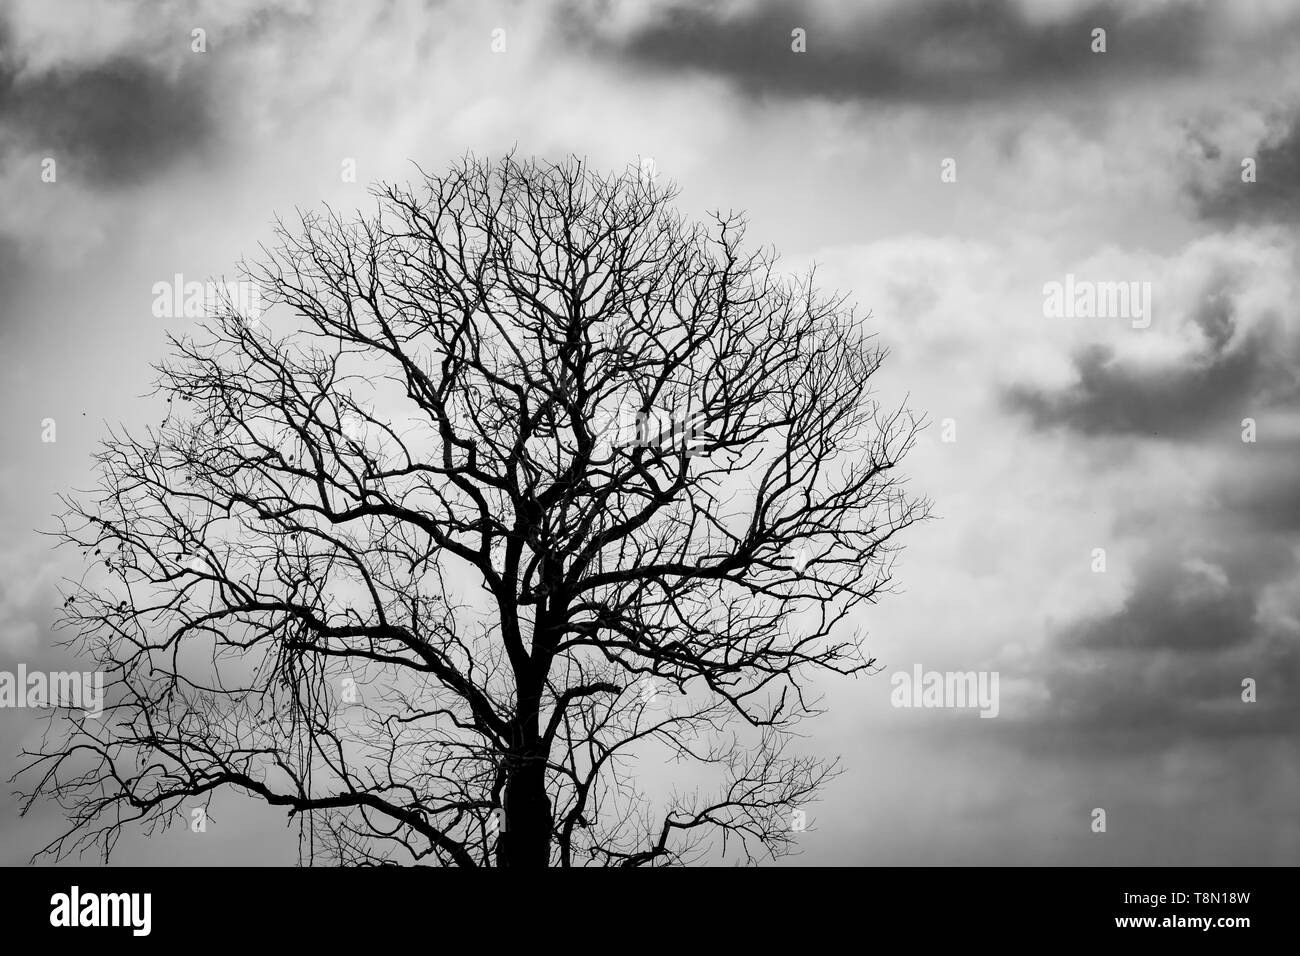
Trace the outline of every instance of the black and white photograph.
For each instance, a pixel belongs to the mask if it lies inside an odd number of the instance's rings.
[[[1286,928],[1268,914],[1300,854],[1300,0],[192,0],[2,0],[0,21],[0,875],[26,892],[0,903],[5,922],[51,938],[188,940],[210,926],[180,904],[209,884],[325,910],[381,888],[412,911],[466,890],[465,868],[698,870],[750,923],[821,873],[850,911],[861,902],[933,922],[952,886],[1004,943],[1078,932],[1230,947]],[[641,877],[529,876],[527,896],[649,892]],[[341,944],[346,926],[273,931]]]

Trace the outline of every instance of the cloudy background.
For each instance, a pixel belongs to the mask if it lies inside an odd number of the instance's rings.
[[[148,421],[152,362],[189,320],[152,317],[153,282],[226,275],[268,235],[273,215],[326,202],[345,209],[363,204],[369,180],[411,178],[410,160],[437,170],[465,152],[579,155],[612,170],[647,157],[680,187],[683,210],[745,209],[754,241],[776,244],[790,270],[818,263],[822,284],[851,292],[892,353],[878,381],[882,399],[908,400],[933,423],[908,463],[914,489],[933,497],[938,519],[908,534],[898,593],[860,615],[882,675],[823,684],[827,714],[811,726],[808,749],[842,756],[846,771],[812,809],[799,863],[1297,864],[1300,860],[1300,534],[1300,3],[905,0],[894,2],[391,3],[87,3],[10,0],[0,14],[0,671],[65,667],[51,635],[61,577],[76,572],[78,555],[53,552],[47,538],[58,492],[90,485],[90,456],[110,424]],[[205,835],[181,831],[123,839],[117,863],[295,862],[297,827],[249,800],[216,803]],[[890,708],[889,674],[925,669],[999,671],[1001,714]],[[1154,317],[1146,330],[1120,318],[1045,318],[1042,287],[1070,273],[1087,280],[1151,282]],[[59,816],[47,806],[20,820],[9,793],[0,796],[0,863],[19,864],[54,834]],[[31,711],[0,710],[0,778],[41,729]],[[1107,810],[1107,833],[1090,831],[1094,807]],[[207,53],[191,52],[192,29],[206,29]],[[44,418],[57,421],[57,442],[40,441]],[[1258,681],[1257,703],[1240,699],[1246,677]],[[57,182],[41,182],[44,158],[56,159]],[[806,30],[807,53],[791,51],[793,29]],[[344,160],[355,159],[358,183],[340,181]],[[1242,442],[1243,418],[1256,421],[1257,442]],[[1256,160],[1257,182],[1241,181],[1245,157]],[[943,160],[956,160],[956,182],[940,181]],[[1096,27],[1106,29],[1106,53],[1091,52]],[[1095,548],[1106,549],[1106,572],[1093,571]],[[496,28],[505,30],[506,52],[490,49]]]

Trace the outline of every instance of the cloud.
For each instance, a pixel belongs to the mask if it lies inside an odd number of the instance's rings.
[[[1230,551],[1209,561],[1204,556],[1179,561],[1176,551],[1160,551],[1141,567],[1133,590],[1118,611],[1079,621],[1064,630],[1063,643],[1086,650],[1146,652],[1172,650],[1187,657],[1237,647],[1250,641],[1256,632],[1255,620],[1264,586],[1295,571],[1295,557],[1286,549],[1275,546]]]
[[[1088,343],[1077,348],[1071,357],[1074,380],[1061,387],[1014,384],[1003,389],[1003,400],[1011,410],[1025,413],[1038,429],[1061,427],[1087,436],[1124,435],[1187,440],[1213,432],[1226,435],[1241,427],[1242,418],[1287,405],[1300,396],[1300,332],[1289,319],[1296,308],[1289,297],[1296,275],[1288,254],[1266,244],[1237,244],[1215,239],[1164,265],[1163,279],[1156,284],[1156,313],[1164,328],[1138,332],[1116,342]],[[1251,248],[1260,250],[1259,262],[1251,264]]]
[[[1148,373],[1123,362],[1108,346],[1094,345],[1081,350],[1074,359],[1079,381],[1064,391],[1050,392],[1014,387],[1007,392],[1010,406],[1027,413],[1037,428],[1063,426],[1087,435],[1122,434],[1186,438],[1220,424],[1248,404],[1268,372],[1268,356],[1261,344],[1226,353],[1211,354],[1205,362]]]
[[[1206,131],[1199,129],[1189,131],[1189,138],[1202,147],[1207,173],[1191,179],[1186,188],[1199,217],[1223,224],[1300,221],[1300,111],[1274,118],[1264,136],[1247,154],[1240,149],[1235,152],[1209,138]],[[1255,182],[1244,182],[1241,162],[1248,157],[1254,160]]]
[[[1156,321],[1149,330],[1086,330],[1105,339],[1076,346],[1071,355],[1072,379],[1049,385],[1012,385],[1002,389],[1003,406],[1066,442],[1084,436],[1120,500],[1109,530],[1096,532],[1112,557],[1132,568],[1127,591],[1114,608],[1079,614],[1051,628],[1043,645],[1020,673],[1044,688],[1043,700],[1007,718],[1019,745],[1032,752],[1163,754],[1190,747],[1212,760],[1225,740],[1252,739],[1271,746],[1300,727],[1300,571],[1293,536],[1300,519],[1300,497],[1293,488],[1300,452],[1295,404],[1300,395],[1300,331],[1293,319],[1297,274],[1294,245],[1275,229],[1254,229],[1207,237],[1136,270],[1153,278]],[[1249,676],[1270,689],[1253,704],[1241,700],[1241,681]],[[1255,444],[1242,442],[1241,419],[1256,416],[1263,431]]]
[[[1047,88],[1118,82],[1138,76],[1191,73],[1200,66],[1215,35],[1207,8],[1201,4],[1167,3],[1137,11],[1117,1],[1080,4],[1049,17],[1013,0],[923,0],[882,4],[848,19],[832,16],[825,6],[788,2],[698,7],[671,2],[651,17],[622,30],[603,29],[585,15],[569,11],[571,34],[595,34],[597,45],[611,55],[657,71],[692,71],[722,77],[746,94],[848,100],[969,101],[1023,92],[1037,95]],[[1092,53],[1092,30],[1098,26],[1108,30],[1106,54]],[[798,26],[807,31],[807,53],[793,54],[791,31]]]
[[[1243,537],[1227,549],[1194,549],[1208,556],[1177,560],[1179,542],[1151,553],[1140,567],[1130,595],[1119,610],[1077,620],[1056,633],[1037,662],[1037,675],[1047,693],[1042,701],[1009,718],[1020,744],[1029,750],[1105,750],[1134,753],[1162,751],[1191,742],[1210,747],[1217,740],[1247,737],[1267,739],[1296,733],[1300,725],[1300,629],[1293,614],[1300,608],[1294,551],[1282,543]],[[1269,609],[1271,588],[1283,587],[1287,614],[1278,616]],[[1257,681],[1257,701],[1243,702],[1243,678]]]
[[[1300,528],[1300,485],[1295,478],[1300,465],[1300,440],[1293,436],[1273,437],[1270,425],[1266,422],[1264,432],[1256,446],[1249,446],[1249,455],[1258,460],[1250,464],[1251,480],[1241,481],[1238,467],[1242,462],[1237,459],[1224,469],[1228,473],[1222,483],[1219,499],[1223,507],[1238,517],[1243,526],[1259,531],[1293,532]]]
[[[117,187],[137,184],[206,146],[214,132],[213,114],[200,76],[193,72],[166,73],[140,59],[119,55],[94,65],[62,65],[32,76],[12,65],[0,69],[0,128],[6,148],[40,152],[58,160],[60,178],[79,178],[98,186]]]

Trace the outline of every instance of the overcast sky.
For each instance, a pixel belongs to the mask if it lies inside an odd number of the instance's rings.
[[[822,285],[851,293],[891,353],[877,385],[882,399],[905,399],[933,423],[906,465],[913,489],[933,497],[937,519],[908,533],[897,594],[858,614],[881,675],[821,684],[828,713],[809,727],[808,750],[842,755],[846,770],[811,813],[799,863],[1300,864],[1300,389],[1300,3],[901,0],[897,2],[549,3],[91,3],[8,0],[0,11],[0,639],[0,670],[53,667],[67,660],[51,648],[59,579],[78,565],[46,540],[57,492],[90,485],[90,456],[110,424],[146,422],[152,362],[188,320],[152,316],[154,282],[227,275],[295,207],[364,205],[366,183],[444,167],[464,152],[582,157],[614,170],[647,157],[680,187],[683,210],[745,209],[753,240],[776,245],[791,271],[818,263]],[[251,800],[218,802],[208,831],[124,838],[118,862],[294,862],[297,830]],[[998,671],[1000,714],[890,707],[890,673],[924,669]],[[1044,284],[1076,280],[1151,283],[1150,327],[1124,317],[1045,316]],[[55,832],[53,807],[20,821],[10,795],[0,797],[0,863],[21,863]],[[0,709],[0,776],[40,730],[30,711]],[[1257,681],[1257,702],[1242,702],[1242,679]],[[1096,807],[1107,810],[1107,833],[1091,832]],[[57,421],[57,442],[41,442],[45,418]],[[191,51],[193,29],[206,30],[206,53]],[[356,160],[357,184],[340,181],[346,159]],[[57,181],[42,182],[43,159],[56,160]],[[1106,53],[1093,53],[1094,28],[1105,29]],[[794,29],[806,31],[806,53],[792,51]],[[1242,441],[1244,418],[1254,419],[1257,441]]]

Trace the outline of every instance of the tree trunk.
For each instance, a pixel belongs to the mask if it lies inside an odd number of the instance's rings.
[[[518,708],[512,726],[512,751],[508,757],[507,776],[503,794],[504,828],[497,839],[497,866],[541,868],[549,866],[552,823],[552,809],[546,789],[546,766],[547,760],[539,730],[542,693],[549,659],[544,642],[554,611],[543,603],[537,609],[533,627],[532,657],[515,663]],[[540,572],[545,582],[553,571],[545,561]],[[517,617],[508,622],[514,629],[519,644]]]
[[[539,757],[521,763],[512,769],[505,786],[503,798],[505,822],[497,844],[497,864],[501,866],[542,868],[549,865],[551,830],[551,808],[545,787],[545,763]]]

